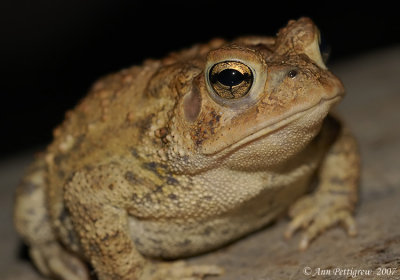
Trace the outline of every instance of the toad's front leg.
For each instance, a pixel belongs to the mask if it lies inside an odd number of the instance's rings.
[[[322,163],[319,173],[319,185],[315,193],[303,197],[290,209],[289,214],[293,219],[289,225],[285,235],[288,239],[298,228],[304,228],[305,232],[300,243],[300,249],[306,249],[310,241],[323,231],[328,228],[336,224],[340,223],[346,228],[348,235],[356,235],[356,225],[353,217],[353,213],[357,199],[357,190],[359,181],[360,167],[360,162],[357,144],[354,138],[350,132],[346,127],[340,127],[340,131],[335,141]],[[335,129],[338,123],[334,119],[330,119],[330,124],[335,123],[331,129]]]
[[[70,213],[74,228],[79,237],[85,257],[89,260],[95,270],[99,280],[155,280],[203,279],[204,275],[222,274],[221,268],[211,265],[188,266],[181,262],[156,262],[145,259],[136,249],[128,228],[128,215],[127,211],[131,206],[134,189],[124,181],[124,177],[119,175],[119,168],[115,166],[100,166],[88,172],[77,172],[65,187],[64,196],[65,205]]]

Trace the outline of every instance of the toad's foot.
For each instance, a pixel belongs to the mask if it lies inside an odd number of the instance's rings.
[[[30,249],[30,253],[31,257],[37,266],[40,271],[44,274],[48,276],[56,277],[57,279],[80,280],[85,280],[89,279],[89,275],[85,265],[82,261],[78,259],[63,249],[59,244],[55,243],[49,243],[38,246],[32,246]]]
[[[223,269],[217,266],[213,265],[189,265],[182,261],[177,261],[173,262],[162,262],[152,263],[148,265],[144,270],[143,276],[139,279],[152,280],[200,280],[207,276],[214,275],[220,275],[224,273]]]
[[[349,236],[354,236],[357,234],[356,225],[352,213],[353,207],[343,195],[326,192],[318,193],[306,196],[297,201],[289,211],[289,215],[292,219],[285,233],[285,238],[290,238],[298,229],[303,228],[305,231],[299,245],[300,250],[305,250],[309,245],[312,240],[325,230],[339,223],[345,227]]]

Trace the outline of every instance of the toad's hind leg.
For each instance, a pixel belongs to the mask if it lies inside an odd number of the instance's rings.
[[[45,201],[45,163],[41,156],[31,165],[17,189],[14,213],[14,220],[17,231],[28,246],[30,255],[40,272],[47,276],[56,277],[57,279],[70,280],[85,280],[89,279],[85,264],[77,258],[65,250],[56,239],[52,229]]]

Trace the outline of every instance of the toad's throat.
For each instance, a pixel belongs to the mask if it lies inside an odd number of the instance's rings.
[[[315,111],[322,107],[323,105],[330,106],[333,104],[338,102],[342,97],[341,95],[337,95],[331,98],[322,99],[317,103],[309,107],[302,109],[298,111],[292,112],[288,115],[284,115],[278,119],[274,122],[267,125],[247,135],[238,141],[230,145],[217,147],[213,146],[207,147],[203,147],[203,153],[210,156],[223,153],[224,154],[228,154],[242,147],[243,146],[256,141],[278,130],[299,119],[308,114],[311,114],[315,109]]]

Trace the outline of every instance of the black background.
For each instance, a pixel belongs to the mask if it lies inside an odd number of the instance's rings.
[[[398,8],[382,1],[350,2],[343,4],[335,1],[321,1],[307,4],[303,1],[231,1],[187,1],[183,2],[129,1],[75,0],[63,1],[53,0],[2,1],[0,5],[0,90],[1,97],[0,118],[0,157],[7,156],[51,142],[51,131],[63,118],[65,111],[75,105],[85,94],[92,83],[101,76],[128,66],[140,63],[147,57],[160,58],[169,52],[190,46],[198,42],[205,42],[214,37],[232,38],[242,35],[273,35],[290,19],[308,15],[316,22],[332,47],[331,62],[336,62],[399,43],[400,30]]]

